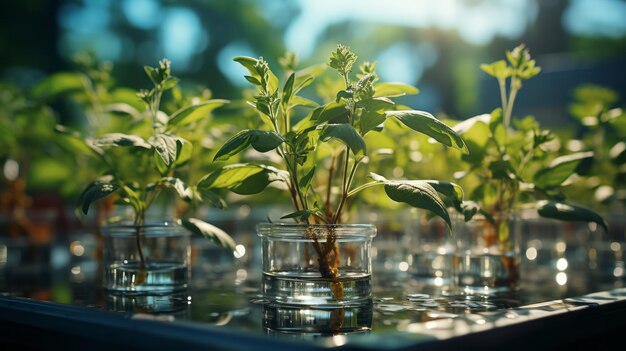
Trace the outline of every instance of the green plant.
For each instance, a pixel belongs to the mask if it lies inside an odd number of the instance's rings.
[[[363,190],[381,185],[390,199],[416,207],[426,209],[441,217],[451,226],[447,206],[441,196],[458,204],[462,202],[462,189],[456,184],[431,180],[390,180],[372,172],[368,179],[360,176],[357,169],[369,159],[365,135],[383,132],[386,123],[397,123],[428,136],[447,146],[467,151],[464,141],[449,127],[427,112],[398,108],[391,98],[407,94],[417,93],[417,89],[404,84],[379,82],[375,71],[376,63],[365,62],[360,67],[355,79],[351,73],[357,57],[347,46],[339,45],[331,55],[328,65],[339,74],[339,81],[331,86],[341,86],[333,92],[334,100],[321,106],[297,94],[313,81],[312,69],[293,71],[293,65],[287,65],[287,78],[281,86],[277,77],[263,58],[237,57],[233,60],[244,66],[250,74],[245,77],[257,90],[254,100],[247,102],[264,122],[260,129],[245,129],[230,138],[216,153],[214,161],[224,161],[250,147],[261,153],[273,151],[280,156],[280,163],[242,163],[226,165],[209,174],[198,183],[198,189],[221,188],[240,194],[254,194],[262,191],[270,184],[287,190],[294,210],[281,218],[307,224],[337,224],[345,221],[347,203]],[[338,273],[333,254],[337,255],[335,238],[331,229],[327,241],[321,242],[312,234],[313,245],[318,255],[319,269],[323,278],[335,279]],[[301,107],[309,108],[303,113],[298,113]]]
[[[116,105],[116,108],[129,112],[133,116],[131,133],[109,132],[95,138],[84,137],[77,132],[66,128],[57,128],[73,141],[75,148],[96,157],[106,169],[105,174],[90,183],[80,195],[79,205],[83,213],[87,214],[90,206],[93,202],[113,194],[118,195],[118,204],[131,206],[132,211],[132,223],[135,227],[138,250],[142,268],[146,264],[141,248],[140,228],[144,223],[147,214],[164,190],[168,190],[178,198],[192,204],[197,203],[202,199],[193,186],[187,185],[181,178],[184,168],[191,158],[193,146],[189,141],[178,135],[180,131],[206,117],[210,111],[226,103],[224,100],[209,100],[198,102],[181,108],[169,115],[159,109],[165,92],[175,87],[179,80],[171,75],[169,60],[160,60],[158,67],[145,66],[145,71],[155,87],[150,90],[140,90],[137,94],[145,106],[145,112],[136,111],[129,106]],[[214,226],[195,218],[182,218],[182,224],[188,229],[231,249],[235,248],[235,243],[225,232]]]
[[[56,136],[53,131],[56,120],[54,113],[50,107],[32,98],[30,90],[22,89],[5,82],[0,83],[0,210],[10,218],[6,234],[13,237],[26,235],[32,240],[49,240],[52,235],[52,231],[33,222],[26,213],[36,205],[38,191],[54,192],[57,196],[64,179],[72,175],[70,169],[67,165],[67,159],[56,145]]]
[[[483,71],[497,79],[500,88],[501,106],[490,113],[470,118],[456,125],[454,129],[463,137],[468,146],[470,153],[461,157],[467,166],[465,170],[457,173],[457,179],[464,179],[464,187],[472,189],[470,196],[473,201],[466,202],[461,206],[467,220],[471,219],[476,213],[481,212],[493,221],[494,217],[501,218],[512,211],[521,207],[533,207],[542,216],[561,220],[595,222],[606,228],[606,224],[603,218],[593,211],[586,208],[565,203],[564,185],[576,172],[582,161],[592,158],[594,153],[582,152],[565,155],[559,155],[553,132],[541,128],[540,124],[531,116],[513,121],[513,107],[518,93],[522,87],[524,82],[540,73],[540,69],[530,55],[529,51],[523,44],[511,50],[506,52],[506,60],[480,65]],[[506,233],[499,233],[496,237],[507,238]],[[501,223],[495,223],[496,233],[499,229]],[[501,245],[510,245],[507,240],[502,240]]]
[[[610,206],[615,206],[619,203],[626,204],[626,115],[622,108],[616,107],[619,100],[618,94],[613,90],[603,86],[585,84],[576,88],[574,92],[575,101],[570,106],[570,113],[580,125],[580,143],[574,143],[574,146],[594,152],[594,160],[583,170],[588,177],[584,185],[576,190],[586,196],[594,198],[597,203],[607,206],[611,210],[615,210]]]

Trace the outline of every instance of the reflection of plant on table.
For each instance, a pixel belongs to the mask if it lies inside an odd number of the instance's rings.
[[[164,190],[190,203],[195,203],[202,198],[193,187],[185,183],[179,176],[184,174],[184,167],[189,162],[192,151],[192,144],[187,140],[177,135],[180,130],[206,117],[211,110],[224,104],[224,100],[207,100],[186,106],[169,115],[160,110],[163,93],[177,86],[178,80],[170,75],[170,62],[162,59],[158,67],[145,67],[146,72],[154,85],[153,89],[140,91],[137,95],[145,104],[146,111],[133,111],[131,106],[123,106],[119,102],[115,108],[132,111],[133,120],[125,133],[113,132],[107,133],[96,138],[85,138],[76,132],[61,128],[69,138],[75,141],[76,150],[82,150],[98,159],[105,168],[104,175],[90,183],[80,196],[80,206],[83,213],[87,214],[90,205],[95,201],[113,194],[118,196],[118,204],[130,206],[132,210],[132,225],[135,229],[137,250],[142,270],[146,263],[141,247],[141,227],[145,222],[148,213]],[[220,229],[195,218],[183,218],[182,224],[190,230],[201,234],[225,247],[234,249],[234,241]],[[171,201],[166,201],[165,205],[172,205]]]
[[[368,181],[358,173],[359,166],[367,162],[369,155],[365,137],[370,135],[374,137],[383,131],[386,123],[396,123],[425,134],[445,145],[466,151],[465,143],[453,130],[427,112],[412,110],[396,110],[396,105],[390,98],[416,92],[415,88],[402,84],[379,82],[375,70],[376,64],[362,63],[355,80],[351,73],[357,58],[347,47],[340,45],[331,55],[329,64],[339,75],[333,101],[320,106],[316,103],[297,94],[314,80],[311,70],[294,71],[293,65],[287,65],[287,79],[281,84],[264,59],[237,56],[234,60],[248,69],[247,80],[257,88],[257,95],[248,104],[254,108],[264,123],[260,129],[248,129],[240,131],[224,144],[215,156],[215,161],[223,161],[251,147],[261,153],[273,151],[279,156],[278,162],[229,164],[208,175],[198,184],[198,188],[211,187],[227,189],[239,194],[252,194],[260,192],[270,185],[279,186],[288,191],[294,211],[282,217],[304,224],[323,224],[334,225],[346,221],[345,214],[348,203],[363,190],[376,186],[383,186],[388,197],[395,201],[426,209],[441,217],[450,225],[450,218],[440,193],[459,203],[462,199],[462,191],[457,185],[438,181],[414,180],[389,180],[372,172]],[[335,280],[338,276],[336,238],[331,229],[326,241],[319,241],[311,230],[311,240],[318,257],[319,271],[323,278]]]
[[[539,74],[540,69],[530,55],[528,49],[521,45],[506,54],[506,60],[500,60],[490,64],[481,65],[482,70],[497,79],[500,89],[501,107],[490,113],[470,118],[456,125],[454,129],[464,138],[471,153],[460,157],[466,166],[464,170],[456,174],[457,179],[462,179],[463,187],[471,190],[470,197],[473,201],[464,203],[462,210],[467,221],[479,211],[494,223],[494,233],[493,240],[497,240],[504,251],[510,250],[509,231],[503,219],[513,211],[522,207],[530,207],[536,209],[541,216],[569,221],[596,222],[602,226],[606,226],[603,218],[591,210],[566,203],[563,187],[576,172],[582,161],[593,157],[593,153],[583,152],[564,155],[559,154],[555,136],[548,130],[542,129],[538,122],[531,116],[513,120],[513,109],[516,98],[525,81]]]

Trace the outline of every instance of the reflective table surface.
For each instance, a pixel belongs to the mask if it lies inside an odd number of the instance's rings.
[[[373,298],[361,305],[340,309],[324,309],[284,306],[267,303],[260,294],[260,249],[253,235],[240,236],[245,246],[235,257],[198,238],[194,238],[192,275],[188,290],[170,295],[126,297],[105,292],[102,288],[98,241],[95,236],[79,231],[46,244],[36,244],[4,240],[0,246],[0,328],[7,345],[20,349],[46,349],[53,345],[69,349],[82,349],[88,342],[93,350],[120,346],[135,349],[241,349],[274,349],[288,347],[303,349],[325,349],[329,348],[378,350],[479,348],[483,345],[505,346],[509,349],[543,346],[547,349],[567,348],[573,345],[596,345],[626,323],[626,293],[621,252],[608,260],[609,264],[597,265],[587,247],[570,247],[564,254],[540,260],[527,251],[522,264],[522,281],[520,290],[493,296],[466,295],[452,288],[428,285],[414,279],[406,268],[406,262],[397,262],[397,257],[379,255],[374,258]]]

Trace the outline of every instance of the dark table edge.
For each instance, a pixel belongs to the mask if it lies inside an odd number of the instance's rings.
[[[0,295],[0,350],[86,350],[206,350],[321,350],[326,349],[321,345],[305,341],[275,338],[187,321],[168,322],[130,318],[125,314],[37,300]],[[494,349],[517,350],[582,350],[605,349],[617,342],[622,344],[626,333],[626,299],[603,304],[589,305],[562,313],[551,314],[522,322],[441,340],[424,340],[401,347],[389,347],[393,350],[490,350]],[[372,350],[372,345],[347,343],[339,349]]]

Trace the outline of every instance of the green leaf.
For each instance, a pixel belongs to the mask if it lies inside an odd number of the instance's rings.
[[[93,145],[97,147],[114,147],[118,146],[123,147],[139,147],[147,149],[151,149],[152,148],[151,144],[147,143],[144,139],[136,135],[132,135],[120,133],[109,133],[93,141]]]
[[[190,201],[193,197],[193,193],[191,188],[186,185],[181,179],[173,177],[165,177],[160,179],[157,183],[152,183],[145,187],[147,191],[152,191],[158,186],[170,189],[174,189],[176,191],[180,198],[186,201]]]
[[[543,217],[556,219],[566,221],[594,222],[603,227],[606,233],[608,230],[608,226],[604,218],[592,210],[555,201],[548,201],[544,200],[537,203],[538,207],[538,213]]]
[[[284,141],[283,137],[275,132],[271,131],[252,130],[250,136],[250,145],[257,151],[264,153],[275,149],[283,143]]]
[[[395,117],[401,122],[413,130],[426,134],[444,145],[456,148],[465,153],[469,153],[467,147],[464,141],[460,136],[456,134],[454,130],[442,122],[437,119],[429,113],[424,111],[408,110],[404,110],[400,111],[386,111],[387,116]]]
[[[357,107],[363,108],[367,111],[384,113],[384,112],[393,107],[394,107],[395,103],[391,100],[385,97],[377,97],[363,100],[358,102]]]
[[[314,118],[318,123],[322,123],[326,122],[331,123],[346,123],[348,120],[348,112],[344,103],[331,102],[316,110],[316,111],[320,111],[315,115],[314,113]]]
[[[258,76],[258,74],[255,68],[256,63],[257,64],[258,60],[254,58],[245,56],[240,56],[233,58],[233,62],[234,61],[240,64],[245,68],[247,69],[251,76],[259,77]]]
[[[164,176],[165,175],[169,172],[170,168],[170,166],[166,164],[162,157],[160,156],[158,152],[154,152],[152,156],[157,169],[160,174]]]
[[[370,171],[369,176],[370,178],[377,182],[387,182],[388,180],[384,177],[378,174],[371,172]]]
[[[214,157],[214,161],[221,161],[226,160],[232,156],[244,150],[249,146],[250,142],[249,138],[250,136],[250,130],[242,130],[229,139],[223,146],[219,149]]]
[[[330,139],[336,139],[344,144],[352,151],[355,156],[356,161],[360,161],[366,154],[366,145],[364,140],[354,128],[348,124],[328,124],[324,126],[320,135],[320,140],[324,142]]]
[[[512,75],[512,70],[508,67],[506,61],[500,60],[489,64],[481,64],[480,67],[483,71],[492,76],[498,79],[505,79]]]
[[[295,78],[295,73],[292,73],[287,80],[283,88],[282,102],[287,105],[289,101],[290,100],[293,93],[294,84]]]
[[[443,219],[444,219],[450,228],[452,227],[451,221],[445,205],[437,193],[437,192],[428,182],[422,181],[386,181],[384,186],[385,191],[389,198],[395,201],[409,204],[414,207],[429,210]]]
[[[134,107],[126,103],[114,103],[103,106],[103,110],[107,112],[119,113],[128,115],[135,120],[139,120],[141,117],[141,113]]]
[[[358,57],[354,53],[350,51],[350,48],[344,45],[338,44],[335,51],[331,52],[331,56],[330,61],[328,65],[336,70],[343,75],[347,75],[351,70],[353,65]]]
[[[515,170],[509,160],[494,160],[488,164],[488,168],[491,172],[494,179],[502,179],[506,180],[511,179],[516,179],[518,178],[516,174]]]
[[[62,94],[84,90],[87,82],[87,78],[83,74],[77,73],[62,72],[51,75],[42,81],[33,88],[32,93],[35,98],[46,99],[52,98]]]
[[[149,66],[144,66],[144,70],[148,76],[154,84],[154,85],[158,85],[162,82],[162,78],[157,69]]]
[[[299,188],[304,189],[305,189],[310,185],[314,175],[315,175],[315,173],[316,167],[314,166],[300,179],[299,184]]]
[[[271,183],[275,181],[285,181],[285,175],[279,170],[273,167],[261,165],[247,164],[233,164],[221,168],[209,174],[200,180],[197,186],[198,190],[205,191],[211,189],[226,189],[242,195],[256,194],[262,191]]]
[[[224,248],[234,251],[236,250],[236,242],[226,232],[219,228],[213,225],[198,219],[194,218],[189,218],[182,221],[182,225],[189,230],[194,233],[201,235],[207,239],[214,242],[218,244]]]
[[[374,111],[366,111],[361,115],[360,122],[360,134],[364,135],[370,131],[375,129],[379,127],[386,119],[386,114]]]
[[[241,65],[248,70],[250,76],[254,77],[259,84],[256,84],[256,82],[251,82],[257,85],[261,85],[261,78],[257,70],[256,65],[260,61],[252,57],[242,56],[239,56],[232,59]],[[278,79],[272,71],[268,69],[267,73],[268,75],[268,86],[269,92],[273,94],[278,88]]]
[[[225,160],[251,146],[256,150],[260,152],[266,152],[274,149],[281,145],[285,140],[278,134],[272,131],[250,130],[242,130],[228,140],[218,151],[214,157],[214,161],[220,161]]]
[[[61,146],[66,148],[69,151],[76,154],[89,154],[92,150],[90,146],[86,143],[82,136],[78,131],[62,125],[57,125],[54,130],[62,135],[62,137],[58,139]]]
[[[354,95],[352,91],[350,90],[340,90],[336,95],[335,103],[339,103],[343,97],[345,99],[349,99],[353,98]]]
[[[489,140],[488,135],[490,135],[489,125],[491,118],[491,114],[483,114],[465,120],[455,125],[453,128],[463,139],[468,149],[468,154],[464,154],[461,156],[462,160],[472,165],[480,165],[483,161],[485,156],[487,143]]]
[[[303,78],[305,79],[296,78],[295,87],[293,91],[293,93],[294,95],[298,93],[304,88],[311,84],[313,82],[314,78],[310,76],[308,77]]]
[[[108,175],[99,178],[91,183],[86,187],[82,193],[79,198],[79,205],[85,215],[88,213],[89,206],[95,201],[99,199],[103,198],[111,194],[116,191],[119,187],[113,183],[113,176]]]
[[[177,148],[177,152],[175,165],[180,166],[184,164],[191,159],[193,151],[193,144],[182,138],[178,137],[176,138]]]
[[[290,213],[281,217],[280,219],[286,219],[295,218],[299,219],[300,222],[306,222],[308,219],[310,217],[316,213],[318,211],[306,209],[308,210],[301,210]]]
[[[150,143],[154,148],[155,152],[161,158],[163,162],[167,167],[169,169],[171,165],[175,163],[178,152],[178,147],[177,138],[173,136],[166,134],[157,134],[156,136],[150,139]],[[161,173],[164,173],[161,169]]]
[[[218,191],[214,191],[213,189],[201,188],[203,189],[191,187],[190,188],[194,194],[194,196],[197,195],[203,202],[208,203],[214,207],[222,209],[228,207],[225,201],[219,192],[219,189],[215,189]]]
[[[556,187],[560,185],[573,174],[582,160],[593,157],[593,152],[582,152],[559,157],[553,160],[548,168],[541,169],[534,175],[534,184],[543,189]]]
[[[463,202],[464,196],[463,189],[457,184],[450,182],[444,182],[436,180],[425,180],[422,182],[425,182],[433,187],[437,192],[442,194],[446,196],[450,200],[451,200],[455,208],[459,209]]]
[[[385,111],[393,107],[395,103],[389,99],[384,97],[377,97],[379,98],[366,99],[358,102],[358,107],[363,109],[359,122],[360,132],[363,135],[372,130],[379,128],[386,119]]]
[[[181,179],[173,177],[166,177],[159,181],[168,188],[172,188],[176,191],[180,198],[186,201],[190,201],[193,195],[191,190]]]
[[[492,139],[497,143],[495,144],[502,147],[506,146],[507,140],[507,132],[505,127],[504,124],[496,124],[498,125],[493,125],[492,132]]]
[[[249,82],[255,85],[260,86],[261,86],[261,83],[258,78],[251,76],[245,75],[244,78]]]
[[[470,220],[480,211],[480,207],[476,202],[472,201],[463,201],[460,206],[460,211],[464,216],[464,221],[466,222]]]
[[[290,107],[300,106],[311,107],[315,108],[319,107],[319,104],[311,100],[298,96],[293,96],[290,100]]]
[[[503,123],[503,116],[502,109],[500,108],[495,108],[490,114],[489,128],[492,133],[492,134],[496,134],[496,129],[497,127],[502,125]]]
[[[483,115],[478,115],[467,119],[458,123],[452,128],[457,134],[462,135],[465,140],[467,139],[464,134],[474,129],[477,125],[481,125],[488,126],[491,120],[491,114],[481,114]],[[484,136],[486,135],[482,135],[483,139],[485,139]]]
[[[417,88],[407,84],[401,83],[378,83],[374,85],[375,92],[374,97],[396,97],[406,95],[414,95],[419,93],[419,90]]]
[[[162,89],[164,90],[168,90],[173,88],[178,84],[180,80],[179,79],[175,77],[170,76],[166,78],[167,79],[163,82]]]
[[[168,126],[183,126],[197,121],[208,116],[211,111],[224,105],[230,102],[227,100],[215,99],[206,101],[193,105],[183,108],[175,112],[170,118],[168,122]]]

